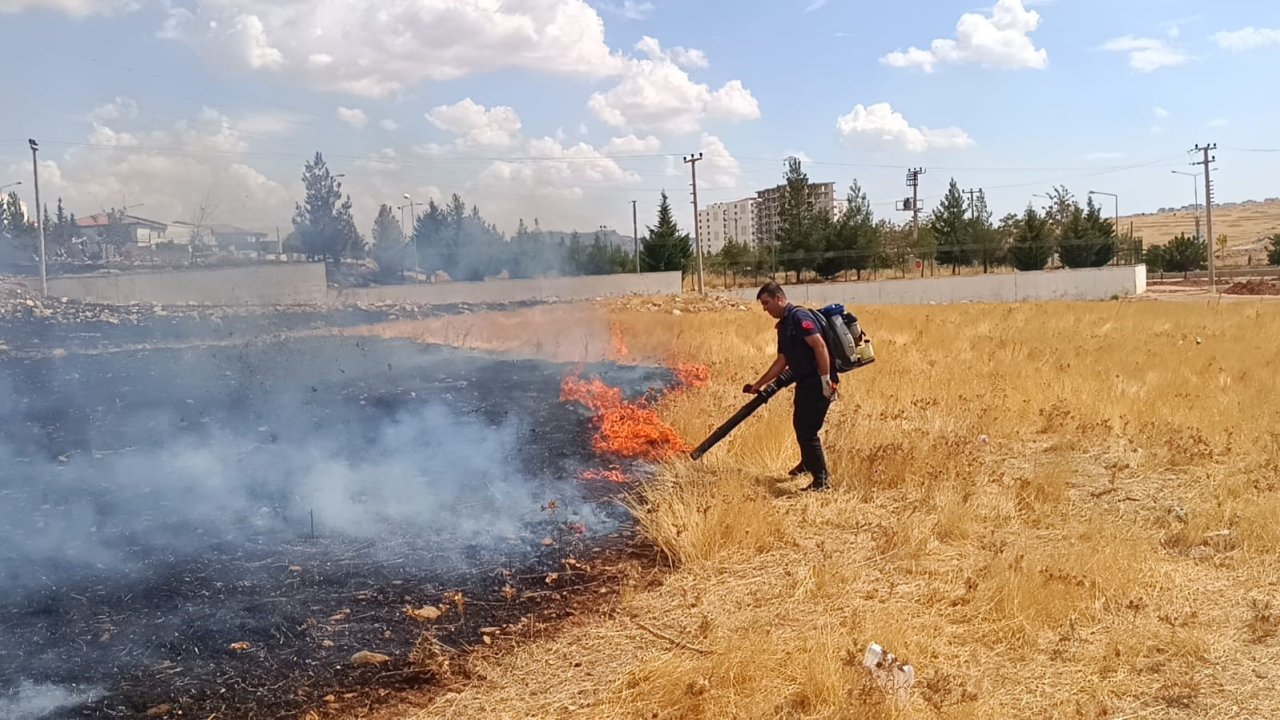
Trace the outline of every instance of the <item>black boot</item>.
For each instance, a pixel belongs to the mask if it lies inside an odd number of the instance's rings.
[[[803,460],[788,472],[788,476],[793,477],[797,477],[807,472]]]

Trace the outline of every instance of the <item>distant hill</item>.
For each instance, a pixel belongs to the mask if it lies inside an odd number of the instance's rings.
[[[623,235],[612,229],[607,229],[599,231],[604,241],[619,248],[630,251],[634,249],[634,243],[633,236]],[[574,231],[561,231],[545,230],[544,235],[553,242],[563,241],[568,244]],[[585,232],[578,231],[581,242],[588,244],[594,242],[596,231]]]
[[[1227,261],[1233,263],[1246,264],[1252,254],[1254,264],[1265,260],[1267,237],[1280,231],[1280,198],[1269,198],[1262,201],[1248,201],[1215,205],[1213,209],[1214,234],[1219,236],[1225,234],[1228,239]],[[1182,231],[1191,236],[1195,231],[1195,214],[1193,204],[1178,208],[1163,208],[1157,213],[1121,216],[1120,221],[1121,231],[1127,231],[1131,225],[1135,236],[1141,238],[1147,246],[1162,245]],[[1204,232],[1204,210],[1203,205],[1200,210],[1200,221]]]

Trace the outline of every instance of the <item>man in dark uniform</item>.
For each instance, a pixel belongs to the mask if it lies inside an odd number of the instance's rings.
[[[766,313],[777,319],[778,355],[771,367],[756,383],[748,388],[748,392],[757,393],[789,367],[796,376],[796,384],[793,417],[793,426],[800,449],[801,461],[790,473],[794,477],[808,471],[813,481],[805,490],[818,491],[827,489],[829,482],[828,470],[819,434],[836,391],[838,377],[832,368],[826,344],[813,311],[797,307],[788,301],[784,291],[776,282],[770,281],[759,290],[757,297]]]

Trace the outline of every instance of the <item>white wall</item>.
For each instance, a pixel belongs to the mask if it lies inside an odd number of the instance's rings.
[[[51,296],[118,304],[141,302],[165,304],[197,303],[201,304],[234,305],[321,303],[326,300],[326,276],[324,263],[301,263],[218,268],[209,268],[49,277],[48,289]]]
[[[362,302],[396,302],[429,304],[517,302],[531,300],[581,300],[604,296],[680,294],[682,290],[681,272],[672,272],[533,279],[495,280],[479,282],[450,282],[431,284],[386,286],[329,290],[329,300],[339,303]]]
[[[1008,302],[1050,300],[1100,300],[1141,294],[1146,291],[1146,265],[995,274],[975,276],[812,284],[784,286],[790,299],[798,304],[820,307],[833,303],[853,305],[909,304],[944,304],[966,302]],[[726,291],[732,296],[754,302],[757,289]]]

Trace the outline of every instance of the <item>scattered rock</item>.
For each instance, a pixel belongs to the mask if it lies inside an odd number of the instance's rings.
[[[236,642],[229,645],[229,649],[234,652],[241,652],[249,650],[252,647],[250,643],[241,641],[242,642]]]
[[[391,661],[390,657],[386,655],[378,653],[366,651],[362,651],[353,655],[351,659],[351,663],[357,666],[367,666],[384,664]]]
[[[171,706],[167,704],[163,704],[151,708],[146,711],[146,716],[150,718],[155,718],[164,717],[170,714],[171,710]]]
[[[419,608],[406,608],[406,614],[413,619],[426,622],[432,622],[440,618],[443,613],[439,608],[432,606],[426,606]]]

